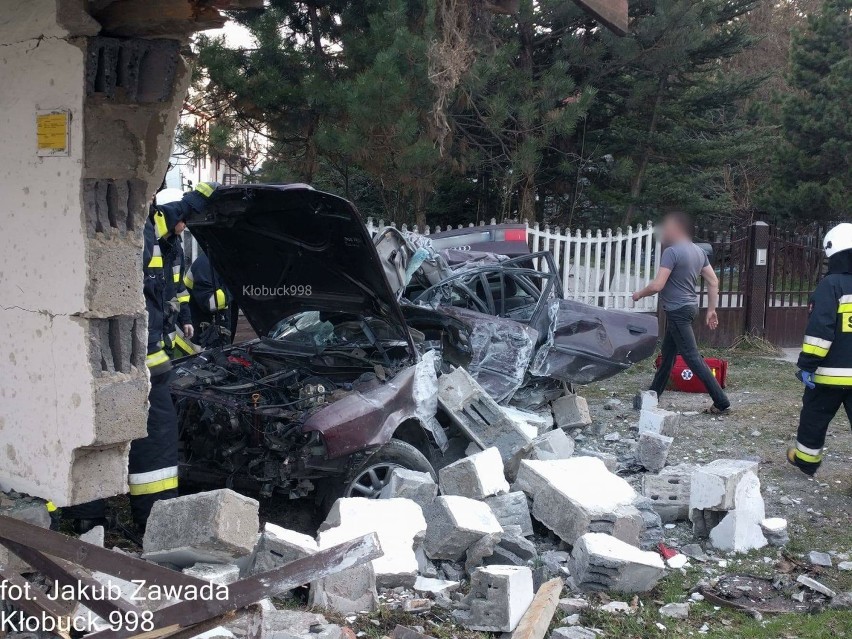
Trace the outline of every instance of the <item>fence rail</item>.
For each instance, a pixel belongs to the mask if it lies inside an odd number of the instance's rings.
[[[622,229],[601,231],[561,229],[525,222],[527,229],[527,242],[533,252],[549,250],[554,257],[563,286],[565,298],[603,307],[653,313],[657,307],[657,295],[633,303],[632,293],[644,287],[653,277],[659,264],[661,248],[654,234],[652,222]],[[372,236],[386,226],[383,220],[368,218],[366,226]],[[421,233],[427,236],[442,231],[441,227],[426,226]],[[472,224],[443,227],[444,231],[477,227]],[[547,264],[535,264],[536,268],[547,271]],[[415,230],[404,224],[399,228],[403,231]],[[498,224],[493,218],[488,224]],[[477,226],[487,226],[484,221]]]

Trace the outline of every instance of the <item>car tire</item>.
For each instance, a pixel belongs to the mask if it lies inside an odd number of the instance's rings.
[[[363,462],[351,475],[343,486],[342,497],[355,497],[378,498],[381,490],[387,482],[393,469],[400,468],[427,473],[437,482],[437,476],[433,467],[425,455],[412,445],[396,439],[392,440],[378,449]]]

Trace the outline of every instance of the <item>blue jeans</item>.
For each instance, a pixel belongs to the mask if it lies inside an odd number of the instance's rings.
[[[665,311],[667,321],[665,334],[662,344],[662,360],[650,388],[660,396],[667,386],[677,355],[681,355],[687,365],[706,387],[715,407],[723,411],[731,406],[729,400],[699,352],[692,325],[699,309],[694,304]]]

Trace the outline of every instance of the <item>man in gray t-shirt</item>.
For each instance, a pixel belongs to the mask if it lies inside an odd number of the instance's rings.
[[[665,216],[661,225],[661,242],[667,246],[661,257],[660,268],[655,278],[648,286],[633,294],[633,301],[658,293],[666,318],[666,331],[662,345],[662,360],[650,388],[661,395],[666,388],[677,354],[681,355],[691,370],[704,384],[714,403],[705,413],[722,414],[729,410],[730,402],[698,350],[692,324],[698,312],[697,278],[700,274],[708,283],[708,305],[705,321],[711,330],[717,329],[718,279],[704,251],[692,242],[692,222],[685,213],[671,213]]]

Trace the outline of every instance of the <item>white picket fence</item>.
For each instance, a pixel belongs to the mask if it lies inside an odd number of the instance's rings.
[[[657,296],[645,298],[637,303],[632,302],[632,293],[642,288],[653,278],[659,264],[661,248],[654,234],[652,222],[625,229],[586,231],[545,227],[541,229],[538,223],[531,227],[527,222],[527,240],[532,252],[549,250],[553,255],[563,287],[565,298],[607,308],[646,312],[655,312],[657,307]],[[198,244],[188,231],[184,231],[184,245],[190,264],[200,252]],[[387,226],[382,219],[377,221],[370,217],[365,224],[371,236]],[[442,228],[425,226],[423,235],[466,227],[459,225]],[[547,272],[548,263],[541,261],[535,267]],[[414,229],[404,224],[399,229],[406,231]],[[489,224],[497,224],[493,218]],[[477,226],[469,223],[468,228]],[[478,224],[485,227],[485,221]]]
[[[527,222],[527,240],[533,252],[549,250],[553,255],[563,287],[565,298],[603,307],[653,313],[657,307],[657,296],[645,298],[636,303],[632,301],[632,293],[642,288],[653,278],[659,264],[661,248],[650,222],[625,229],[587,231],[542,227],[537,223],[531,227]],[[382,221],[368,218],[366,226],[372,236],[387,225]],[[423,235],[441,232],[441,227],[424,227]],[[547,272],[547,262],[541,261],[536,268]],[[445,227],[443,231],[466,228],[462,225]],[[402,231],[415,230],[404,224],[400,227]],[[489,224],[497,224],[493,218]],[[485,226],[486,222],[480,222],[479,226]]]

